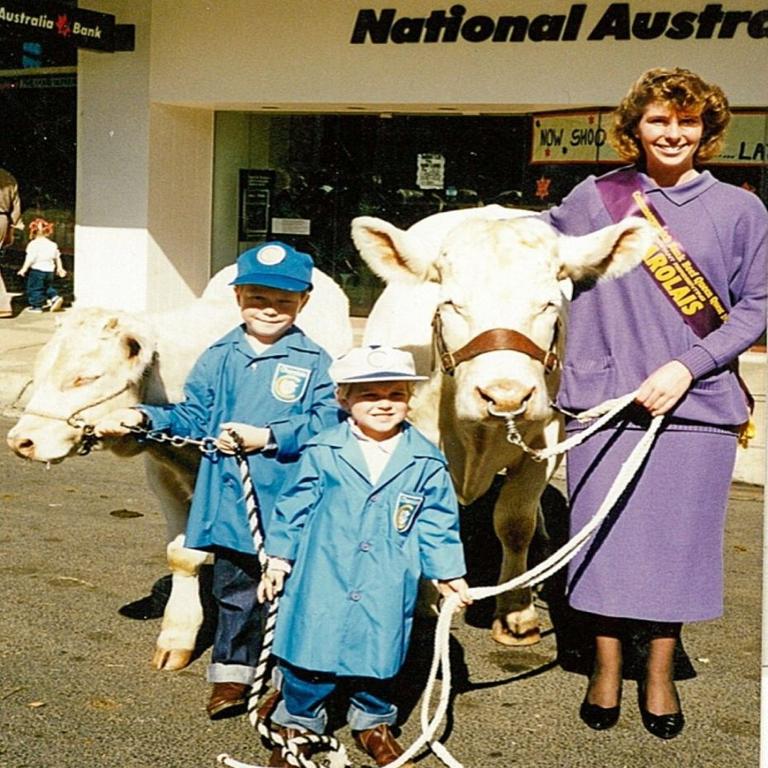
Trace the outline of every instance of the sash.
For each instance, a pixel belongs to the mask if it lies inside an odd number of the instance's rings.
[[[661,217],[644,195],[639,175],[635,170],[596,179],[596,185],[601,198],[613,221],[617,222],[628,216],[643,216],[659,235],[656,243],[648,252],[641,263],[658,288],[688,325],[701,339],[727,321],[728,313],[716,292],[679,241],[672,236]],[[731,366],[746,397],[750,415],[754,408],[754,399],[738,371],[738,364],[735,360]],[[746,443],[754,434],[754,426],[750,420],[741,427],[740,441],[746,448]]]
[[[702,339],[728,319],[728,314],[721,300],[704,275],[680,243],[672,237],[660,215],[645,198],[640,183],[639,174],[633,171],[596,180],[597,188],[612,219],[617,222],[628,216],[643,216],[657,232],[658,239],[654,248],[647,253],[642,262],[643,266],[661,292],[696,334]]]

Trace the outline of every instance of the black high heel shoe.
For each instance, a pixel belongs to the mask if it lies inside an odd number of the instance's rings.
[[[621,689],[619,689],[619,702],[618,706],[605,708],[588,702],[589,687],[583,701],[580,707],[579,714],[582,721],[587,725],[594,730],[606,730],[616,725],[619,719],[620,713]]]
[[[676,737],[683,729],[685,721],[679,697],[675,691],[678,704],[678,712],[674,713],[657,715],[650,713],[645,706],[645,687],[642,683],[638,685],[638,705],[644,727],[650,733],[660,739],[668,740]]]

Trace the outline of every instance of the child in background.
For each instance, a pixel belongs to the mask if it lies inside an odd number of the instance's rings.
[[[40,313],[45,309],[55,312],[61,310],[64,301],[53,286],[54,274],[62,279],[67,274],[62,265],[59,247],[49,236],[53,234],[54,224],[42,218],[36,218],[29,225],[29,240],[26,250],[25,260],[17,275],[24,277],[28,274],[26,281],[27,312]]]
[[[261,571],[250,531],[242,481],[234,453],[239,443],[243,444],[260,509],[263,526],[267,526],[277,493],[307,439],[340,419],[328,371],[330,356],[293,323],[310,295],[313,264],[310,256],[280,242],[269,242],[244,252],[238,259],[234,291],[244,322],[203,352],[187,378],[184,401],[167,405],[146,405],[113,411],[95,425],[96,436],[127,435],[128,427],[142,425],[152,429],[196,439],[215,435],[218,451],[202,456],[186,533],[186,547],[214,552],[213,593],[219,611],[208,679],[214,684],[206,709],[211,720],[244,712],[260,649],[264,614],[255,597]]]
[[[443,597],[457,591],[464,606],[469,601],[456,498],[443,454],[405,420],[413,382],[426,378],[415,374],[413,358],[408,352],[388,347],[355,348],[330,366],[340,405],[350,414],[347,422],[322,432],[307,443],[292,482],[283,489],[266,530],[265,545],[271,559],[259,586],[259,600],[272,600],[285,587],[278,614],[273,650],[279,664],[277,676],[282,697],[271,718],[288,740],[305,731],[323,733],[327,722],[325,701],[343,679],[351,688],[348,719],[356,744],[382,767],[404,753],[391,730],[399,712],[391,700],[391,681],[405,662],[420,578],[432,578]],[[287,766],[279,747],[274,748],[269,766]],[[301,745],[300,750],[309,755],[309,746]]]

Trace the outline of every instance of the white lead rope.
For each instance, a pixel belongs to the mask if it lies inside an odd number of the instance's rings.
[[[639,470],[650,450],[664,417],[656,416],[651,421],[645,433],[622,465],[601,506],[587,524],[563,546],[535,567],[500,585],[470,588],[470,595],[476,602],[517,588],[533,586],[547,579],[570,561],[586,543],[607,516]],[[434,653],[428,681],[421,701],[421,721],[422,733],[398,759],[389,764],[386,768],[399,768],[418,753],[426,743],[448,768],[463,768],[462,764],[455,759],[444,745],[433,738],[445,715],[449,702],[451,683],[449,648],[451,618],[459,602],[458,594],[445,599],[440,609],[435,635]],[[543,459],[562,453],[582,442],[608,421],[634,401],[637,392],[633,392],[623,397],[609,402],[578,416],[585,419],[602,413],[593,425],[550,449],[539,452]],[[431,720],[429,710],[435,684],[439,671],[442,679],[439,701]]]

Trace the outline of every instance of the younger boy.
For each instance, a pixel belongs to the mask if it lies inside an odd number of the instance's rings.
[[[286,586],[278,613],[273,653],[278,658],[281,699],[272,717],[287,740],[304,731],[322,733],[326,726],[325,701],[341,681],[351,690],[348,721],[357,745],[383,767],[403,753],[390,728],[397,720],[397,708],[391,701],[390,683],[406,659],[420,577],[434,579],[441,594],[459,593],[463,604],[470,602],[459,530],[458,506],[443,454],[405,420],[412,383],[426,378],[415,374],[411,353],[388,347],[355,348],[334,362],[330,373],[338,385],[337,398],[350,417],[347,422],[322,432],[308,442],[293,478],[281,494],[266,530],[266,549],[271,557],[259,588],[259,600],[270,600]],[[280,748],[274,748],[270,766],[286,766]]]
[[[146,405],[114,411],[96,425],[96,436],[123,435],[130,426],[144,425],[149,428],[196,439],[216,435],[217,452],[202,455],[186,533],[186,547],[214,552],[213,593],[219,611],[208,679],[214,684],[206,710],[212,720],[244,711],[248,690],[253,680],[261,642],[263,611],[255,599],[260,570],[249,525],[240,471],[234,453],[240,440],[245,451],[263,522],[266,528],[277,493],[304,443],[316,432],[340,421],[328,368],[331,361],[328,354],[293,324],[310,295],[313,263],[310,257],[281,242],[269,242],[244,252],[238,259],[234,289],[243,323],[206,349],[186,379],[184,401],[167,405]]]

